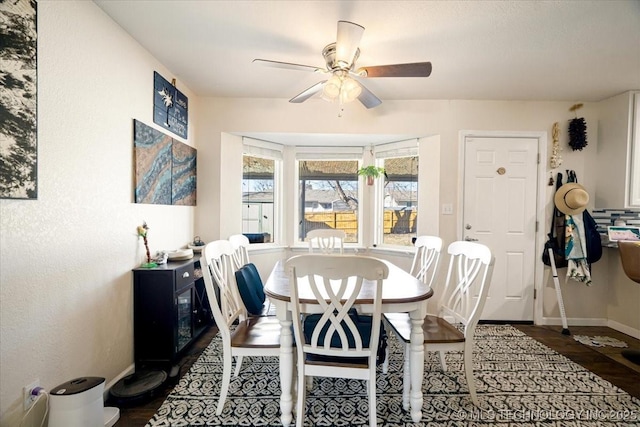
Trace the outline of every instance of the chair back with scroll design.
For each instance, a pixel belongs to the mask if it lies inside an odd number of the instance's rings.
[[[232,257],[234,265],[236,270],[251,262],[250,261],[249,258],[248,248],[250,244],[249,239],[245,235],[241,234],[236,234],[230,236],[228,240],[232,246],[234,252]]]
[[[424,235],[417,237],[414,245],[416,248],[410,273],[422,282],[427,284],[431,287],[439,269],[440,256],[443,244],[441,237]]]
[[[475,329],[480,319],[489,290],[493,266],[493,259],[490,249],[486,246],[477,242],[457,241],[450,244],[447,251],[450,258],[448,271],[439,302],[438,315],[426,315],[423,325],[425,351],[439,351],[442,370],[447,371],[445,353],[449,351],[462,351],[465,374],[472,403],[479,406],[473,374],[472,354],[473,350]],[[404,319],[386,318],[389,324],[400,338],[405,342],[405,357],[403,403],[404,408],[409,408],[408,385],[409,379],[407,355],[409,354],[411,322]]]
[[[305,401],[305,377],[353,378],[368,381],[370,426],[376,426],[376,360],[380,331],[382,288],[383,280],[388,277],[388,267],[383,261],[369,257],[313,254],[292,257],[285,264],[290,283],[294,334],[297,345],[298,377],[297,426],[303,426]],[[358,297],[366,299],[358,302],[372,305],[372,319],[368,337],[354,323],[354,306]],[[317,322],[307,326],[308,330],[304,330],[302,319],[304,314],[319,313]]]
[[[330,254],[337,251],[342,255],[344,250],[343,245],[346,235],[344,231],[335,229],[315,229],[317,230],[312,230],[307,233],[307,240],[309,243],[309,252],[312,253],[316,250],[324,254]]]
[[[439,270],[440,258],[443,242],[441,237],[424,235],[417,238],[414,244],[416,250],[414,255],[410,273],[419,280],[433,288],[433,283]],[[408,313],[385,313],[383,316],[384,324],[388,335],[389,331],[388,322],[392,320],[397,323],[410,321]],[[388,373],[389,359],[389,347],[386,348],[387,353],[382,368],[384,374]],[[407,382],[406,386],[410,386]]]
[[[245,309],[236,286],[232,259],[233,249],[232,245],[225,239],[211,242],[205,246],[201,260],[206,292],[216,325],[220,332],[223,349],[223,371],[220,394],[216,410],[217,416],[222,413],[231,378],[232,358],[236,357],[236,366],[235,377],[239,374],[243,356],[279,356],[280,323],[274,317],[247,317]],[[219,292],[219,302],[216,286]]]

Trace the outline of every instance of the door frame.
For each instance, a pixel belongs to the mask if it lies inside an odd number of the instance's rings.
[[[547,160],[547,131],[485,131],[463,130],[459,133],[458,160],[458,182],[457,186],[458,204],[456,223],[456,235],[458,240],[463,239],[463,222],[462,213],[464,209],[464,164],[466,149],[465,139],[470,137],[479,138],[528,138],[537,139],[538,143],[536,218],[536,229],[534,259],[530,261],[534,263],[534,290],[535,294],[533,312],[534,324],[543,324],[543,304],[544,298],[543,289],[544,266],[540,259],[546,237],[546,216],[545,212],[547,207],[546,192]]]

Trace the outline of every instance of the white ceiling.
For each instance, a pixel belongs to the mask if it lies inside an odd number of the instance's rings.
[[[631,89],[640,89],[640,0],[513,1],[179,1],[159,0],[153,1],[93,0],[174,74],[163,76],[187,87],[199,96],[263,98],[290,98],[323,79],[319,74],[266,67],[251,63],[256,58],[325,67],[321,52],[325,45],[335,41],[337,20],[350,20],[365,27],[358,66],[428,61],[433,63],[433,72],[429,78],[369,78],[363,83],[382,100],[439,99],[537,100],[579,102],[598,101]]]

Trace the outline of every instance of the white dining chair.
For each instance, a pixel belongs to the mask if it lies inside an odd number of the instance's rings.
[[[234,268],[236,271],[252,263],[251,262],[248,249],[250,245],[249,239],[243,234],[236,234],[230,236],[228,239],[233,248],[233,254],[232,259]],[[265,298],[263,305],[259,315],[271,316],[275,316],[275,308],[269,299]],[[255,279],[259,279],[259,285],[264,286],[263,282],[256,267],[253,265],[254,273],[258,275]],[[255,314],[258,315],[257,311]]]
[[[438,315],[426,315],[423,326],[425,351],[438,351],[443,372],[447,370],[445,353],[449,351],[462,351],[465,376],[473,405],[479,406],[473,374],[473,356],[474,332],[481,315],[490,286],[493,267],[492,251],[486,246],[477,242],[457,241],[450,244],[447,251],[450,257],[449,267],[444,288],[439,303]],[[407,357],[410,353],[410,344],[411,322],[404,319],[387,318],[387,322],[405,344],[405,355],[404,378],[405,384],[409,381]],[[409,407],[409,396],[403,392],[403,406],[407,411]]]
[[[278,356],[280,349],[280,325],[276,317],[247,317],[236,287],[232,262],[233,247],[227,240],[218,240],[210,243],[205,246],[201,260],[206,292],[216,325],[220,332],[223,348],[223,371],[220,394],[216,410],[217,416],[222,413],[230,383],[232,363],[232,358],[236,356],[236,368],[235,377],[239,374],[243,356]],[[219,302],[215,289],[216,285],[219,291]]]
[[[336,251],[343,255],[344,249],[344,241],[346,237],[346,233],[342,230],[332,229],[316,229],[308,232],[306,238],[309,243],[309,252],[314,253],[317,249],[320,253],[327,254],[333,253]]]
[[[228,239],[232,246],[233,250],[233,255],[232,257],[234,264],[236,270],[242,267],[250,262],[248,250],[250,243],[248,237],[242,234],[234,234],[236,235],[231,235]]]
[[[369,257],[313,254],[296,256],[286,261],[285,268],[290,282],[294,334],[297,352],[297,385],[296,426],[304,426],[306,387],[306,377],[350,378],[368,381],[369,423],[373,427],[377,424],[376,405],[376,363],[381,317],[382,283],[388,275],[388,267],[383,261]],[[352,309],[362,288],[364,279],[374,281],[372,292],[366,296],[372,304],[373,311],[369,331],[361,331],[354,321]],[[307,321],[312,317],[309,313],[322,313],[316,316],[317,322],[303,322],[307,329],[303,329],[302,315],[307,314]]]
[[[440,258],[443,242],[442,238],[435,236],[423,235],[416,238],[414,245],[416,249],[414,255],[410,272],[416,278],[433,288],[433,284],[439,270]],[[396,322],[410,322],[408,313],[385,313],[383,316],[383,323],[388,335],[389,331],[388,319],[392,319]],[[382,367],[383,373],[388,373],[389,355],[389,348],[387,345],[385,360]],[[405,359],[405,373],[408,373],[408,359]],[[406,392],[408,393],[409,382],[405,381],[403,386],[407,388]]]

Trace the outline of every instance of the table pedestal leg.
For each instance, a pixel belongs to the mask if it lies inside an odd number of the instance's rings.
[[[419,422],[422,417],[422,409],[423,401],[422,384],[424,372],[424,335],[422,327],[424,319],[424,315],[420,309],[410,313],[411,321],[412,325],[410,341],[410,354],[411,390],[410,396],[411,410],[411,417],[414,422]]]
[[[280,371],[281,389],[280,408],[281,406],[281,419],[282,425],[286,427],[290,425],[292,420],[292,409],[293,405],[291,389],[292,389],[293,369],[293,338],[291,330],[292,323],[291,319],[286,320],[280,319],[281,330],[279,367]]]

